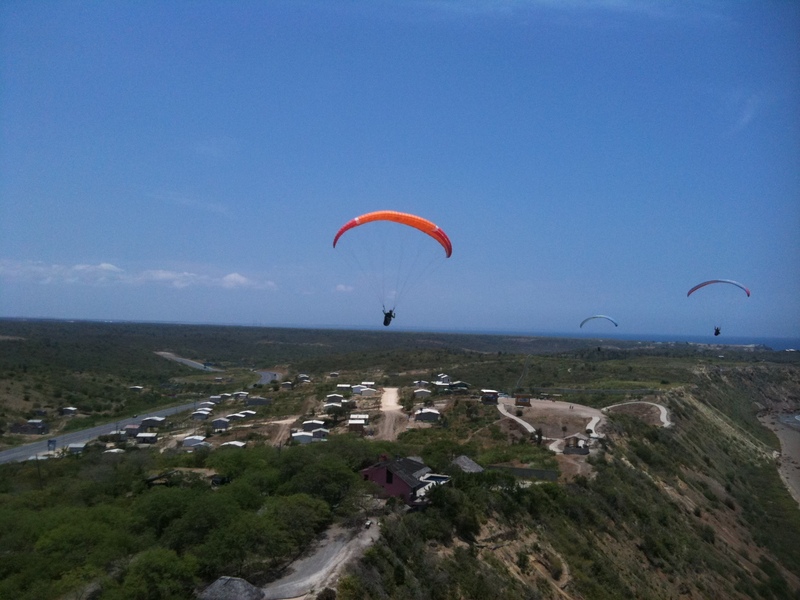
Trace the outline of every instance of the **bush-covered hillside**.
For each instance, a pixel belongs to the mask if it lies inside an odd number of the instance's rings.
[[[471,385],[464,394],[437,392],[428,400],[443,411],[439,425],[409,428],[395,441],[379,441],[349,433],[332,434],[327,443],[298,446],[276,443],[270,435],[247,434],[248,447],[183,452],[173,445],[156,450],[128,447],[124,453],[108,454],[100,443],[81,455],[0,466],[0,598],[191,598],[222,575],[238,576],[260,587],[275,579],[332,524],[355,529],[368,517],[379,523],[380,537],[321,597],[348,599],[424,599],[800,598],[800,510],[777,474],[775,458],[779,440],[757,417],[800,410],[800,365],[790,353],[729,349],[723,357],[703,347],[598,347],[587,340],[551,341],[473,336],[119,324],[1,321],[0,332],[0,420],[4,423],[71,403],[81,408],[84,423],[192,397],[246,388],[275,397],[273,405],[258,408],[258,419],[287,428],[311,417],[339,381],[365,381],[398,387],[408,413],[413,381],[444,373]],[[589,455],[558,455],[492,406],[478,401],[480,388],[529,393],[606,411],[602,434]],[[396,499],[376,504],[359,471],[382,456],[420,456],[434,471],[452,476],[451,481],[430,491],[430,506],[412,512]],[[307,373],[313,383],[287,391],[258,385],[250,369],[278,367],[288,381]],[[641,399],[667,407],[672,426],[644,417],[646,405],[624,409],[612,405]],[[200,372],[157,356],[159,350],[215,365],[224,371]],[[487,469],[481,473],[461,473],[450,461],[463,453]],[[559,474],[557,480],[513,477],[508,466]],[[4,434],[0,442],[18,445],[31,437]],[[535,423],[536,408],[517,412]]]

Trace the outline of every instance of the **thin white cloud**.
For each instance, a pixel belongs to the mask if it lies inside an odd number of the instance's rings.
[[[336,292],[345,293],[349,293],[354,291],[354,287],[349,285],[343,284],[338,284],[334,287]]]
[[[153,199],[183,207],[193,210],[208,212],[219,215],[229,216],[229,210],[226,205],[219,203],[205,201],[200,199],[170,192],[162,192],[148,195]]]
[[[164,269],[150,269],[137,272],[126,271],[110,263],[102,263],[95,265],[82,264],[70,265],[50,264],[34,261],[18,261],[3,259],[0,263],[0,278],[10,281],[36,283],[44,285],[69,284],[97,286],[102,285],[137,285],[160,284],[180,289],[192,287],[215,287],[227,289],[277,289],[277,285],[271,280],[250,278],[235,272],[221,277],[184,271],[176,271]]]
[[[211,138],[200,141],[194,144],[193,149],[195,153],[201,156],[216,159],[224,159],[232,156],[238,152],[239,144],[234,138],[222,137],[220,138]]]
[[[737,133],[747,128],[757,115],[762,103],[760,96],[756,94],[751,94],[745,98],[740,102],[738,118],[736,122],[731,129],[731,133]]]

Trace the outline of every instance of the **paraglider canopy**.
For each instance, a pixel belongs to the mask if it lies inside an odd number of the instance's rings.
[[[731,284],[736,286],[740,288],[745,292],[748,297],[750,296],[750,290],[742,284],[738,282],[732,280],[722,279],[715,279],[713,280],[705,281],[691,288],[687,293],[687,297],[697,290],[704,287],[712,284],[721,283]]]
[[[392,210],[381,210],[364,214],[348,221],[338,229],[333,240],[333,247],[360,273],[367,288],[371,289],[383,309],[383,325],[387,327],[396,316],[394,311],[402,296],[414,287],[425,281],[426,277],[436,266],[444,263],[452,254],[452,244],[448,236],[438,225],[418,215]]]
[[[430,236],[442,245],[448,258],[452,255],[452,245],[446,233],[435,224],[421,217],[407,213],[389,210],[382,210],[369,213],[360,216],[353,219],[340,228],[334,239],[333,244],[335,248],[339,239],[346,231],[363,224],[376,221],[390,221],[409,226],[417,229]]]
[[[612,318],[608,316],[604,315],[594,315],[585,319],[581,322],[580,327],[584,327],[583,326],[586,322],[591,320],[594,319],[605,319],[609,321],[615,325],[616,326],[618,326],[618,323]]]

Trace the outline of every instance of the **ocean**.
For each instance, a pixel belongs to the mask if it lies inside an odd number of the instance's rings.
[[[453,330],[439,332],[448,333],[498,335],[514,335],[536,337],[629,341],[671,343],[688,343],[718,345],[754,345],[765,346],[777,351],[794,350],[800,351],[800,338],[794,337],[781,338],[777,337],[742,337],[722,335],[718,337],[711,335],[700,335],[696,336],[675,334],[671,335],[657,334],[618,334],[608,333],[604,335],[581,335],[573,333],[556,332],[494,331],[485,330],[479,331]]]

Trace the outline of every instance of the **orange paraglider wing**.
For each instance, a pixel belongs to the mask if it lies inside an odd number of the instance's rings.
[[[444,249],[446,253],[446,257],[450,257],[452,253],[452,245],[450,240],[446,233],[435,224],[428,220],[412,214],[389,210],[382,210],[368,213],[357,217],[346,223],[337,233],[332,244],[335,248],[340,237],[347,231],[355,227],[368,223],[376,221],[390,221],[409,226],[414,228],[428,235],[437,241]]]

